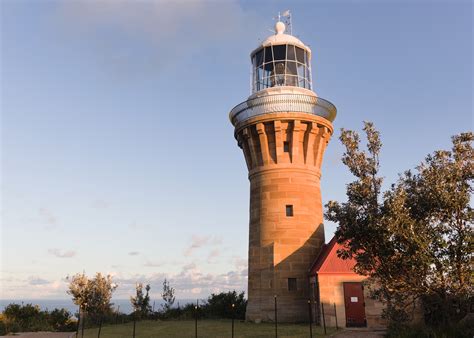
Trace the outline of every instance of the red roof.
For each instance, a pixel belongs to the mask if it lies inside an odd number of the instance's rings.
[[[321,274],[331,274],[335,273],[344,274],[356,274],[353,270],[356,263],[356,259],[348,259],[344,260],[337,256],[337,250],[344,248],[342,245],[337,243],[336,237],[333,237],[328,244],[324,244],[318,256],[315,261],[312,265],[310,271],[310,275]]]

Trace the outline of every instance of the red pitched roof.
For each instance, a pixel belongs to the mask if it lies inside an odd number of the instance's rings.
[[[310,275],[321,274],[337,273],[342,274],[356,274],[353,270],[356,263],[355,259],[349,259],[343,260],[337,256],[337,250],[338,250],[344,247],[342,245],[337,243],[336,237],[333,237],[328,244],[324,244],[318,256],[315,261],[312,265],[310,271]]]

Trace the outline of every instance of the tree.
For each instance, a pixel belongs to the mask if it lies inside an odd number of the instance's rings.
[[[416,302],[423,301],[428,316],[436,313],[438,317],[432,321],[440,325],[447,325],[460,319],[468,311],[469,299],[472,295],[473,257],[473,212],[470,206],[470,197],[473,193],[474,161],[472,142],[474,137],[471,132],[452,137],[453,146],[451,151],[436,151],[412,171],[407,171],[383,194],[381,189],[383,179],[379,175],[379,155],[381,147],[380,135],[371,123],[365,122],[364,128],[367,138],[367,151],[360,150],[360,138],[356,132],[342,129],[340,139],[346,149],[341,160],[357,179],[347,185],[347,202],[341,203],[330,201],[326,206],[326,218],[339,224],[335,236],[344,248],[337,253],[344,259],[351,258],[356,259],[355,272],[371,277],[374,296],[387,303],[386,314],[392,321],[402,322],[410,319],[410,311]]]
[[[237,293],[234,289],[234,291],[224,292],[217,294],[212,294],[207,300],[207,304],[205,304],[204,309],[206,315],[212,318],[228,318],[245,319],[245,315],[247,303],[244,292]]]
[[[140,317],[146,317],[151,311],[149,292],[151,288],[149,284],[148,283],[145,287],[146,294],[144,294],[143,289],[143,284],[141,283],[137,283],[136,286],[136,296],[130,298],[134,312],[134,313]]]
[[[164,304],[162,305],[163,309],[165,312],[169,311],[172,307],[175,301],[175,290],[174,288],[170,286],[169,282],[165,279],[163,283],[163,287],[162,298],[164,300]]]
[[[112,295],[117,286],[113,281],[111,275],[104,276],[100,273],[96,273],[95,277],[90,279],[83,273],[81,274],[77,274],[72,277],[70,283],[67,293],[71,295],[74,303],[80,307],[81,311],[85,312],[94,317],[102,316],[102,315],[111,311],[112,302],[111,301]]]

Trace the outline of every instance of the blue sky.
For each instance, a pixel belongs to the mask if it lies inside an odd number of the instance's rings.
[[[163,278],[171,279],[179,298],[201,297],[215,291],[246,288],[249,188],[244,158],[234,139],[227,112],[249,96],[249,54],[270,32],[275,14],[288,8],[293,12],[293,33],[313,49],[313,87],[318,94],[334,103],[338,109],[334,135],[326,152],[321,186],[324,201],[345,199],[345,185],[353,179],[340,161],[343,150],[338,139],[340,127],[361,130],[363,120],[373,121],[380,131],[384,145],[381,160],[386,185],[396,180],[398,173],[415,166],[434,149],[449,148],[451,135],[473,129],[472,49],[473,45],[472,20],[473,6],[470,1],[189,1],[25,1],[1,0],[1,8],[1,254],[1,298],[66,298],[66,277],[80,271],[112,273],[120,285],[115,297],[128,298],[136,281],[151,282],[153,294],[158,298]],[[336,225],[326,223],[326,240],[330,240]]]

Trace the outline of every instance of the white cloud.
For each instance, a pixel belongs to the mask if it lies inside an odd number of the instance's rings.
[[[226,272],[220,273],[207,273],[202,270],[196,262],[191,262],[182,266],[179,272],[172,274],[168,274],[160,272],[149,274],[130,274],[119,272],[104,272],[113,276],[113,281],[119,285],[114,294],[114,299],[122,299],[129,298],[134,292],[136,283],[141,282],[151,285],[151,294],[152,298],[161,298],[160,294],[162,290],[162,284],[165,278],[169,281],[171,286],[176,289],[176,299],[206,298],[212,293],[230,291],[234,290],[239,291],[246,291],[247,287],[247,269],[245,265],[239,269],[232,269]],[[69,282],[68,278],[60,278],[58,279],[35,276],[31,276],[22,280],[13,278],[7,279],[2,279],[1,288],[2,297],[6,299],[39,299],[54,298],[58,299],[68,297],[66,293]],[[150,262],[150,264],[161,264],[156,262]],[[89,274],[90,278],[94,274]]]
[[[210,263],[215,263],[217,258],[220,256],[221,252],[219,249],[214,249],[210,251],[207,258],[207,262]]]
[[[193,235],[187,248],[185,250],[183,255],[187,257],[193,254],[196,250],[206,246],[216,246],[222,244],[222,239],[218,238],[219,237]]]
[[[96,200],[91,204],[92,208],[99,209],[105,209],[109,208],[110,205],[111,204],[106,201],[101,199],[97,200]]]
[[[52,249],[48,249],[48,253],[55,256],[55,257],[62,258],[70,258],[76,256],[76,252],[72,250],[63,250],[55,248],[50,248]]]
[[[164,265],[164,263],[162,262],[153,261],[147,260],[144,265],[146,267],[159,267]]]
[[[35,277],[31,276],[28,280],[28,283],[31,285],[43,285],[50,284],[51,282],[45,279],[43,279],[39,277]]]
[[[133,222],[129,224],[129,227],[134,230],[143,230],[151,228],[151,226],[146,224],[140,224],[135,221],[133,221]]]
[[[124,78],[149,74],[171,65],[178,65],[183,58],[195,57],[198,51],[207,51],[214,46],[227,49],[238,48],[237,41],[254,41],[254,28],[258,21],[253,14],[245,13],[237,0],[210,1],[206,0],[171,1],[167,0],[135,1],[97,1],[77,0],[60,2],[56,15],[61,25],[60,30],[68,37],[78,35],[94,51],[102,68],[117,77]],[[106,34],[112,30],[116,38],[110,40]],[[140,46],[146,49],[146,53],[141,53],[142,49],[135,46]]]
[[[132,251],[127,254],[131,256],[136,256],[140,254],[138,251]]]
[[[47,224],[47,227],[53,227],[57,225],[58,223],[57,217],[48,209],[46,208],[40,208],[38,211],[39,214],[41,218],[41,221]]]

